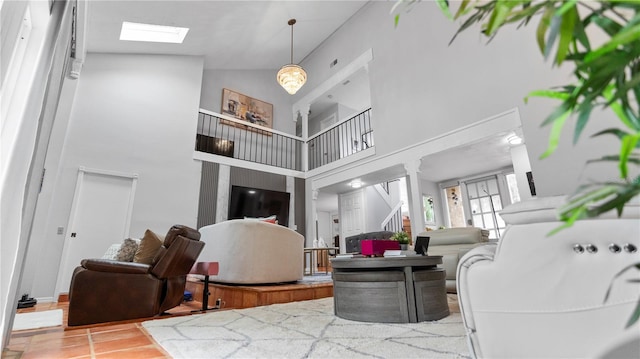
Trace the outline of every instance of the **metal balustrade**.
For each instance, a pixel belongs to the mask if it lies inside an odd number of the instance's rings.
[[[297,171],[303,171],[302,154],[302,149],[304,142],[302,138],[284,133],[227,116],[200,109],[198,121],[195,150],[199,151]],[[349,156],[374,146],[373,135],[371,124],[371,109],[366,110],[319,133],[308,140],[308,171]]]
[[[228,116],[200,111],[199,115],[195,150],[210,153],[277,167],[300,171],[302,170],[302,163],[301,158],[303,139],[250,123],[232,118]]]
[[[373,130],[371,126],[371,110],[370,108],[321,132],[309,139],[308,161],[310,170],[314,169],[352,155],[366,149],[374,146],[373,135]]]

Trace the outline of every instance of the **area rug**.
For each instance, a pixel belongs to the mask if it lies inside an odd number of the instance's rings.
[[[57,309],[53,310],[41,311],[25,313],[19,313],[15,315],[13,327],[13,331],[35,329],[58,326],[62,325],[63,312],[62,309]]]
[[[205,314],[148,321],[141,323],[154,339],[174,358],[408,358],[470,358],[460,314],[455,312],[440,321],[402,324],[367,323],[345,320],[333,315],[333,297],[321,299],[243,309],[221,311]]]

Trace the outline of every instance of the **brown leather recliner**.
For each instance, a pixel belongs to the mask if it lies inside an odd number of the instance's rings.
[[[162,247],[156,256],[153,265],[100,259],[84,259],[74,271],[70,286],[69,297],[68,326],[74,326],[156,316],[180,304],[183,300],[186,277],[206,243],[200,241],[200,234],[197,230],[181,225],[174,225],[167,233]]]

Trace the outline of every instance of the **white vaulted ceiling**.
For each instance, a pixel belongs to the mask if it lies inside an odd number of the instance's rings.
[[[80,0],[86,8],[86,28],[84,45],[88,52],[187,55],[204,56],[205,69],[230,70],[271,70],[275,71],[290,60],[290,28],[287,22],[290,18],[296,18],[298,22],[294,26],[294,62],[299,63],[361,9],[368,1],[354,0],[326,1],[294,0],[286,1],[148,0]],[[480,142],[471,144],[426,157],[422,161],[421,174],[423,178],[434,182],[484,172],[488,162],[494,167],[510,165],[509,147],[503,133]],[[123,21],[186,27],[190,29],[182,44],[151,43],[123,41],[119,40],[121,26]],[[338,98],[356,109],[361,109],[363,103],[348,98],[349,94],[366,92],[353,89],[360,85],[368,86],[368,79],[362,79],[354,75],[350,84],[333,89],[314,105],[313,111],[319,113]],[[402,165],[381,172],[367,175],[362,178],[370,184],[403,176]],[[335,193],[344,192],[346,184],[340,184],[323,190]]]
[[[361,8],[368,1],[191,1],[187,0],[169,1],[130,0],[126,1],[102,0],[89,0],[85,2],[87,10],[86,47],[88,52],[194,55],[205,57],[205,69],[277,69],[290,61],[290,41],[291,31],[287,21],[291,18],[296,18],[298,22],[294,26],[294,62],[299,63]],[[147,43],[118,40],[122,21],[186,27],[190,29],[182,44]]]

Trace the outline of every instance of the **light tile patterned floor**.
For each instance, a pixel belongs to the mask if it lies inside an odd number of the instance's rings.
[[[33,330],[29,330],[13,332],[8,346],[2,354],[2,359],[58,358],[167,358],[171,358],[149,335],[140,323],[146,319],[121,324],[99,325],[77,329],[69,329],[65,326]],[[37,304],[34,308],[21,309],[17,312],[29,312],[56,309],[63,309],[63,323],[67,323],[68,301],[58,303],[47,303]],[[170,310],[175,315],[189,315],[193,309],[200,309],[201,303],[197,301],[192,301]],[[456,295],[448,294],[450,312],[459,312]]]

